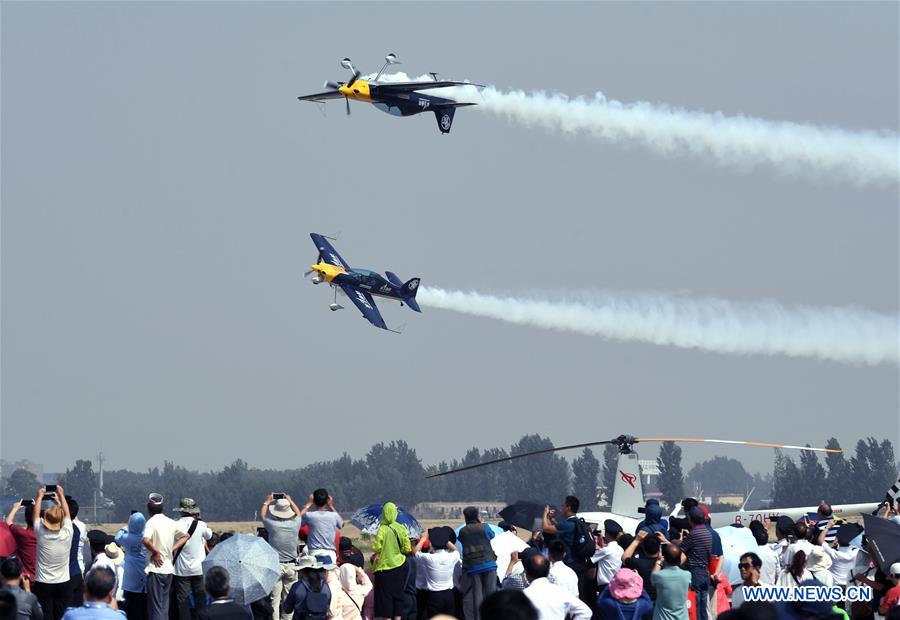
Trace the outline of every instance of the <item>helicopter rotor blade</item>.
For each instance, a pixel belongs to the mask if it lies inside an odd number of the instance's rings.
[[[602,441],[583,443],[543,449],[526,453],[509,456],[459,468],[426,476],[426,479],[434,478],[482,467],[510,461],[522,458],[555,452],[558,451],[616,443],[616,440],[607,440]]]
[[[694,438],[638,438],[637,442],[664,442],[687,443],[711,443],[737,445],[743,445],[784,449],[793,449],[805,451],[813,451],[839,454],[845,452],[841,449],[822,448],[792,445],[766,442],[714,439]]]

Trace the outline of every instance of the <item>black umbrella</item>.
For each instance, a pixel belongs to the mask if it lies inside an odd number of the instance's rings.
[[[547,504],[537,502],[520,500],[504,508],[498,513],[501,518],[509,524],[525,530],[535,531],[536,524],[539,530],[540,528],[539,524],[542,519],[544,513],[544,509]],[[550,509],[556,511],[555,507],[551,504]],[[557,518],[560,518],[560,514],[557,510]]]
[[[875,556],[873,559],[877,562],[883,573],[890,574],[890,565],[900,560],[900,525],[879,517],[863,514],[866,538]]]

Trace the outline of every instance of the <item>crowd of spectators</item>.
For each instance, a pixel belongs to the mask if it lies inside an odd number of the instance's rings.
[[[115,537],[89,528],[78,519],[78,503],[59,486],[39,489],[34,500],[13,505],[0,536],[4,557],[0,563],[0,620],[106,620],[126,616],[134,620],[341,620],[456,618],[467,620],[523,619],[698,620],[737,618],[900,619],[900,561],[883,573],[859,525],[836,519],[827,503],[821,504],[815,518],[777,520],[773,539],[761,521],[748,526],[756,547],[739,555],[737,580],[725,577],[722,535],[711,527],[708,509],[689,498],[682,502],[684,518],[664,519],[658,501],[648,500],[643,519],[629,534],[616,519],[607,519],[593,530],[579,516],[579,498],[565,496],[559,515],[548,506],[522,549],[497,557],[495,537],[518,534],[510,524],[488,525],[475,507],[464,509],[460,528],[434,527],[414,537],[398,520],[398,507],[384,502],[368,561],[350,538],[341,535],[344,522],[326,489],[316,489],[300,507],[286,492],[269,494],[258,512],[263,525],[257,531],[277,556],[278,574],[271,589],[256,600],[237,604],[230,596],[233,575],[220,566],[203,567],[208,553],[221,539],[201,517],[199,504],[192,498],[182,498],[170,519],[163,496],[150,493],[145,513],[136,510]],[[835,587],[870,586],[871,600],[852,602],[758,602],[748,589],[766,586],[800,587],[808,585]],[[883,517],[900,522],[893,505],[887,505]],[[15,523],[21,510],[25,523]]]

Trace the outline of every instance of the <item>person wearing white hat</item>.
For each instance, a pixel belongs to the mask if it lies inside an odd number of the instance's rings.
[[[820,547],[814,547],[807,556],[806,567],[813,579],[815,579],[825,586],[830,587],[834,585],[834,578],[830,571],[832,564],[832,558]]]
[[[900,562],[896,562],[891,565],[889,577],[893,585],[884,595],[881,600],[879,607],[879,613],[883,616],[887,616],[889,611],[900,604]]]
[[[174,570],[173,553],[186,543],[188,539],[187,534],[179,530],[175,521],[164,515],[164,499],[161,494],[151,493],[148,499],[147,509],[150,516],[145,525],[142,542],[150,554],[150,561],[147,567],[147,603],[149,620],[168,620]]]
[[[114,593],[116,601],[120,602],[124,601],[124,591],[122,587],[123,581],[123,572],[124,552],[115,542],[111,542],[104,546],[103,552],[96,555],[91,566],[92,569],[96,567],[103,566],[110,569],[114,574],[116,578]]]
[[[298,581],[297,551],[302,512],[288,494],[280,493],[276,499],[274,494],[268,494],[259,513],[267,534],[267,541],[278,554],[282,574],[276,582],[272,592],[273,620],[291,620],[293,612],[283,613],[279,612],[293,585]]]

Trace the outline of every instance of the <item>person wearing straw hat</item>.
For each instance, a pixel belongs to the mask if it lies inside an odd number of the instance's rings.
[[[332,596],[331,591],[326,579],[326,570],[335,568],[334,564],[326,565],[313,556],[303,555],[298,560],[299,577],[297,581],[292,587],[282,606],[281,611],[282,616],[286,615],[296,620],[309,619],[325,620],[330,614]]]
[[[125,553],[115,542],[110,542],[104,546],[102,551],[95,556],[91,569],[96,567],[103,566],[110,569],[116,575],[116,585],[114,591],[115,601],[120,602],[124,601],[123,578],[124,569],[123,565]]]
[[[174,552],[187,542],[187,534],[179,530],[175,521],[164,515],[164,497],[158,493],[152,493],[148,498],[147,510],[151,516],[145,524],[142,542],[151,555],[147,568],[147,603],[149,620],[168,620],[170,599],[174,572],[173,557]]]
[[[298,579],[297,552],[302,513],[300,509],[287,493],[280,493],[276,500],[275,494],[268,494],[259,513],[267,534],[267,542],[278,553],[281,570],[281,575],[274,585],[272,594],[273,620],[291,620],[291,614],[279,612],[290,591]]]
[[[205,522],[201,520],[199,506],[193,498],[182,498],[176,511],[181,517],[176,522],[177,528],[188,537],[186,543],[178,550],[174,552],[174,587],[179,620],[188,620],[195,619],[205,606],[202,563],[206,556],[205,542],[211,538],[212,531]],[[191,592],[193,592],[194,608],[190,604]]]
[[[33,589],[43,609],[46,620],[60,620],[70,604],[69,574],[70,554],[73,535],[73,527],[67,501],[62,486],[57,485],[52,498],[54,505],[45,510],[42,518],[40,514],[40,508],[45,498],[46,488],[41,486],[35,498],[34,525],[37,543],[37,554],[36,577]]]

